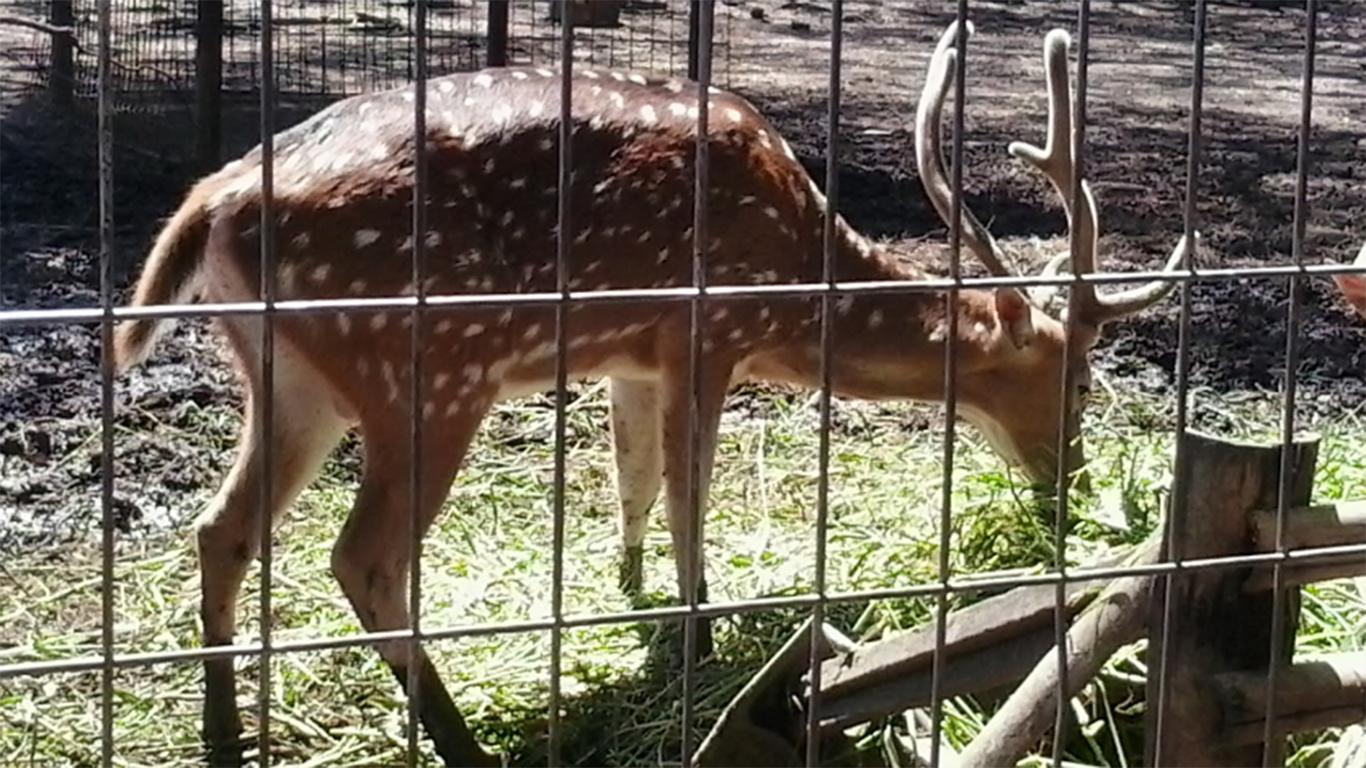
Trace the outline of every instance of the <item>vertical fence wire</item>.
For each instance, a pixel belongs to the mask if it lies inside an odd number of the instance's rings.
[[[1069,620],[1066,604],[1068,581],[1066,553],[1072,473],[1067,460],[1074,439],[1079,439],[1079,435],[1069,435],[1069,425],[1080,421],[1072,419],[1075,376],[1071,360],[1077,345],[1078,301],[1083,276],[1079,256],[1083,248],[1093,247],[1091,243],[1083,243],[1077,235],[1085,194],[1085,162],[1089,48],[1090,44],[1090,0],[1078,0],[1077,72],[1071,119],[1072,135],[1058,140],[1070,142],[1071,189],[1066,191],[1072,213],[1069,241],[1074,286],[1069,295],[1069,307],[1064,330],[1059,399],[1060,406],[1058,430],[1054,546],[1054,567],[1059,576],[1054,589],[1054,649],[1058,668],[1052,750],[1053,764],[1061,764],[1065,753],[1064,731],[1070,706],[1067,632]],[[1091,269],[1097,269],[1093,251]],[[1093,226],[1099,227],[1098,213]]]
[[[273,0],[261,0],[261,64],[260,121],[262,192],[260,215],[260,289],[265,306],[261,317],[261,393],[256,399],[258,424],[263,431],[262,449],[259,453],[261,483],[258,508],[261,574],[259,602],[259,625],[261,648],[258,658],[258,760],[262,766],[269,766],[271,665],[272,659],[272,571],[273,561],[272,538],[275,446],[274,399],[274,304],[276,297],[274,223],[274,109],[275,101]]]
[[[692,273],[693,286],[699,293],[689,299],[689,361],[688,444],[686,517],[690,529],[687,541],[685,576],[688,612],[684,619],[681,725],[681,756],[684,767],[691,764],[694,745],[695,700],[699,591],[702,564],[700,539],[703,529],[702,513],[706,506],[699,487],[704,472],[701,435],[702,349],[702,313],[707,284],[705,261],[708,244],[709,132],[711,65],[714,0],[702,0],[693,7],[698,19],[696,88],[698,104],[694,190]]]
[[[961,284],[961,251],[963,239],[963,172],[966,94],[968,23],[968,0],[958,0],[955,11],[954,71],[951,75],[954,79],[954,109],[952,123],[949,241],[949,275],[952,282],[945,293],[944,401],[945,425],[942,449],[942,477],[938,525],[939,531],[935,601],[935,639],[931,663],[930,712],[930,765],[935,768],[941,764],[943,731],[943,678],[945,673],[949,594],[951,533],[953,505],[953,476],[956,446],[958,355],[958,321]],[[936,66],[932,59],[930,69]]]
[[[1275,552],[1282,555],[1285,551],[1285,520],[1292,490],[1292,464],[1297,392],[1296,371],[1299,359],[1299,342],[1301,319],[1301,274],[1295,273],[1288,278],[1289,293],[1286,319],[1285,382],[1281,430],[1282,438],[1278,483],[1275,534]],[[1297,270],[1304,268],[1304,245],[1309,213],[1307,205],[1307,177],[1310,160],[1309,145],[1311,139],[1317,27],[1317,0],[1305,0],[1305,42],[1300,97],[1300,120],[1298,134],[1292,248],[1292,261]],[[1264,718],[1262,764],[1268,766],[1283,763],[1284,737],[1276,727],[1275,699],[1279,681],[1280,657],[1284,651],[1282,626],[1287,600],[1282,560],[1273,562],[1273,580],[1269,659]]]
[[[100,707],[101,717],[101,761],[106,768],[112,765],[114,750],[113,722],[114,686],[114,445],[113,414],[114,409],[113,308],[112,266],[114,245],[113,206],[113,147],[112,100],[111,0],[100,0],[98,7],[97,113],[100,301],[102,310],[100,375],[101,485],[101,642],[102,658]]]
[[[827,593],[827,548],[829,509],[830,443],[834,333],[831,305],[836,276],[836,245],[838,201],[838,170],[843,30],[843,1],[833,0],[832,9],[827,120],[827,149],[825,175],[826,208],[822,239],[822,282],[827,290],[820,295],[820,374],[817,505],[816,516],[815,582],[816,601],[813,607],[810,631],[808,664],[810,680],[806,724],[806,765],[813,768],[819,764],[819,736],[822,652]]]
[[[560,298],[555,307],[555,393],[552,562],[550,677],[547,761],[552,768],[559,764],[562,738],[561,710],[562,680],[564,548],[565,544],[566,435],[567,382],[568,376],[567,349],[572,219],[573,164],[573,15],[566,7],[561,17],[558,161],[558,203],[556,233],[556,290]]]
[[[1180,288],[1176,377],[1175,451],[1173,465],[1173,483],[1168,505],[1165,527],[1164,557],[1175,565],[1175,572],[1158,580],[1162,590],[1155,710],[1152,741],[1154,762],[1160,759],[1168,691],[1167,687],[1174,603],[1179,596],[1186,515],[1185,435],[1189,419],[1190,348],[1193,280],[1182,280]],[[1187,172],[1183,216],[1183,234],[1188,249],[1181,269],[1193,272],[1198,263],[1199,243],[1197,239],[1199,180],[1202,153],[1203,105],[1207,18],[1206,0],[1196,0],[1192,34],[1193,65],[1188,142]]]
[[[426,248],[428,169],[426,147],[427,57],[427,0],[414,0],[415,38],[414,42],[413,125],[414,179],[413,188],[411,276],[416,303],[410,311],[410,402],[409,537],[407,542],[409,566],[409,608],[411,636],[407,643],[408,651],[405,686],[407,690],[406,761],[409,766],[417,765],[419,751],[419,729],[422,713],[421,669],[425,666],[421,635],[423,506],[427,500],[423,498],[424,469],[423,460],[424,425],[421,415],[425,408],[424,353],[427,257]]]

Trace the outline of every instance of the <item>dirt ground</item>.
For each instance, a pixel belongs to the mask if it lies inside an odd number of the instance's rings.
[[[1189,3],[1097,0],[1092,8],[1086,171],[1101,201],[1104,269],[1155,269],[1182,231],[1192,76]],[[1199,262],[1207,268],[1290,264],[1304,15],[1284,2],[1210,2],[1198,219],[1207,241]],[[37,328],[4,325],[0,338],[0,553],[45,545],[96,530],[99,481],[97,330],[81,326]],[[950,2],[932,10],[922,1],[846,2],[840,160],[840,207],[860,230],[908,253],[944,241],[944,228],[929,210],[914,170],[911,121],[929,49],[952,14]],[[93,305],[98,299],[98,214],[93,123],[88,114],[58,119],[33,95],[7,91],[0,112],[0,301],[4,309]],[[227,463],[237,396],[203,323],[182,323],[144,371],[118,384],[118,513],[128,531],[178,525],[215,486]],[[965,158],[966,201],[1008,245],[1059,236],[1065,221],[1043,182],[1008,158],[1004,146],[1013,139],[1041,141],[1045,108],[1040,59],[1041,36],[1052,26],[1075,27],[1074,7],[1057,1],[972,2],[977,33],[969,47]],[[1304,259],[1310,263],[1350,260],[1366,233],[1366,4],[1325,0],[1319,20]],[[721,4],[730,42],[718,79],[751,99],[777,124],[819,181],[824,175],[829,19],[827,4],[770,1]],[[1197,284],[1193,291],[1192,383],[1222,391],[1276,390],[1285,376],[1287,281],[1244,279]],[[189,180],[190,126],[181,100],[155,112],[132,111],[117,120],[114,281],[126,289],[160,221],[171,212]],[[1298,377],[1300,396],[1316,413],[1359,408],[1366,399],[1366,327],[1344,311],[1326,279],[1306,282]],[[1173,390],[1179,304],[1175,299],[1108,330],[1093,359],[1114,383],[1160,392]],[[233,103],[227,130],[230,155],[256,142],[251,104]],[[317,106],[285,98],[281,122],[295,121]]]

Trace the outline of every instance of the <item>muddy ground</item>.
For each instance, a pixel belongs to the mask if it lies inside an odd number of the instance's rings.
[[[1202,267],[1249,267],[1290,263],[1304,17],[1285,2],[1211,2],[1198,212],[1206,240]],[[1087,168],[1101,202],[1104,267],[1115,271],[1158,267],[1182,230],[1191,75],[1188,3],[1097,1],[1092,21]],[[0,326],[0,552],[46,546],[96,529],[100,474],[97,330],[86,326],[30,327]],[[951,11],[891,1],[846,3],[840,206],[857,228],[901,251],[921,253],[944,240],[944,229],[929,210],[914,173],[911,121],[927,55]],[[93,121],[87,113],[57,118],[35,94],[7,90],[0,110],[0,299],[5,309],[94,305],[98,298],[98,216]],[[180,524],[216,486],[230,458],[237,395],[203,323],[181,323],[147,367],[117,385],[117,514],[127,532]],[[1044,109],[1038,46],[1051,25],[1074,27],[1073,9],[1057,1],[972,2],[977,34],[970,46],[965,177],[968,203],[1007,244],[1060,235],[1065,221],[1043,182],[1008,159],[1003,148],[1012,139],[1041,140]],[[1304,257],[1310,263],[1350,260],[1366,233],[1366,4],[1324,1],[1321,6]],[[719,80],[752,99],[782,130],[819,181],[824,173],[829,15],[824,3],[729,2],[721,5],[730,42]],[[1222,391],[1276,390],[1285,377],[1287,281],[1243,279],[1199,284],[1193,289],[1192,383]],[[182,99],[120,115],[117,124],[114,283],[126,289],[161,219],[172,211],[190,178],[190,127]],[[1366,403],[1366,326],[1345,312],[1326,279],[1305,283],[1298,386],[1311,414],[1330,414]],[[1179,302],[1173,300],[1108,330],[1093,360],[1116,383],[1161,393],[1173,389]],[[246,101],[232,105],[227,132],[231,154],[255,142],[255,113]],[[317,107],[285,97],[281,123],[296,120]]]

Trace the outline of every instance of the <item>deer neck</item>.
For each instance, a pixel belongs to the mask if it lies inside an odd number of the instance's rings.
[[[832,387],[835,394],[862,399],[939,401],[943,399],[946,348],[949,340],[945,293],[939,290],[899,293],[847,295],[830,299]],[[989,292],[964,290],[959,293],[956,331],[960,382],[985,366],[1000,338]],[[822,386],[820,302],[814,302],[817,321],[807,324],[793,343],[757,357],[748,368],[753,375],[813,388]],[[909,265],[901,264],[870,246],[856,234],[849,235],[837,254],[838,281],[904,281],[928,278],[925,273]]]

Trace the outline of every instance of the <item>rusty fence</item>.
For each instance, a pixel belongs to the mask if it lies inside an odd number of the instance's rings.
[[[825,539],[827,535],[831,406],[832,307],[840,297],[872,293],[935,292],[954,308],[960,291],[976,288],[1090,284],[1104,286],[1157,278],[1179,282],[1180,312],[1176,386],[1176,431],[1183,434],[1188,424],[1192,284],[1198,281],[1288,280],[1286,371],[1294,372],[1301,349],[1302,283],[1312,277],[1349,272],[1351,268],[1308,264],[1305,250],[1318,2],[1305,0],[1302,39],[1301,109],[1296,164],[1293,250],[1289,264],[1256,268],[1202,268],[1198,247],[1175,272],[1096,273],[1021,278],[964,276],[960,268],[965,69],[972,55],[963,35],[958,36],[951,152],[953,209],[948,277],[904,283],[840,283],[834,276],[835,218],[826,216],[824,278],[818,283],[775,286],[707,286],[704,264],[709,223],[706,205],[694,209],[693,285],[675,288],[576,292],[568,287],[568,239],[558,238],[558,289],[547,293],[486,295],[419,295],[366,300],[278,301],[269,278],[263,278],[262,300],[228,305],[125,307],[116,302],[112,273],[118,205],[111,124],[118,73],[114,68],[112,39],[121,3],[99,0],[94,47],[99,130],[100,305],[65,309],[13,309],[0,311],[0,328],[74,323],[99,326],[102,340],[101,395],[103,576],[101,654],[76,658],[0,664],[0,679],[98,671],[103,681],[100,705],[103,765],[114,763],[114,680],[117,670],[227,657],[259,657],[260,759],[269,760],[272,690],[270,659],[278,655],[400,641],[418,646],[437,640],[536,630],[551,633],[548,715],[550,765],[558,765],[561,734],[560,637],[568,629],[597,625],[681,620],[685,625],[681,761],[687,765],[697,749],[694,650],[697,620],[787,607],[808,611],[815,633],[831,605],[875,598],[920,597],[935,600],[939,643],[934,658],[932,762],[937,764],[944,699],[939,690],[950,594],[1028,584],[1054,584],[1056,591],[1055,639],[1066,682],[1066,587],[1079,582],[1141,574],[1165,577],[1222,569],[1269,568],[1277,585],[1292,554],[1283,546],[1268,554],[1186,560],[1175,537],[1161,562],[1143,567],[1068,568],[1066,525],[1058,520],[1054,561],[1044,574],[1027,578],[953,576],[950,567],[958,344],[949,343],[944,363],[946,403],[938,579],[897,589],[835,594],[826,588]],[[264,317],[263,371],[271,371],[272,320],[285,314],[384,309],[411,312],[415,337],[424,325],[415,319],[436,308],[552,306],[556,311],[557,385],[555,400],[554,575],[550,618],[501,624],[430,626],[421,619],[422,558],[413,556],[409,596],[413,629],[277,642],[271,637],[271,525],[261,525],[260,642],[150,653],[116,652],[113,579],[115,543],[114,446],[114,371],[110,348],[115,321],[140,317],[195,318],[250,315]],[[580,303],[633,301],[686,302],[691,308],[693,377],[703,362],[699,325],[709,298],[819,298],[820,302],[822,374],[814,588],[807,594],[727,603],[704,603],[694,590],[680,606],[598,615],[569,615],[563,608],[563,547],[565,515],[566,312]],[[1198,229],[1207,0],[1195,0],[1188,48],[1193,68],[1186,163],[1184,234],[1191,239]],[[274,2],[263,0],[250,8],[259,26],[257,61],[264,164],[271,167],[278,79]],[[840,161],[842,1],[832,1],[825,170],[828,212],[837,210],[841,196],[835,182]],[[413,80],[415,133],[423,133],[434,2],[411,2]],[[1091,2],[1076,1],[1075,57],[1078,61],[1073,152],[1081,168],[1086,150],[1087,62],[1090,43]],[[562,190],[574,165],[569,129],[570,72],[576,66],[574,29],[566,22],[554,47],[562,77],[558,158]],[[707,92],[713,80],[714,6],[698,3],[698,135],[707,135]],[[809,668],[811,695],[806,737],[807,764],[816,764],[819,752],[821,665],[813,645]],[[1292,374],[1286,378],[1281,429],[1288,463],[1295,427],[1297,388]],[[423,205],[414,204],[413,285],[424,286]],[[1163,713],[1168,658],[1165,651],[1150,668],[1159,681],[1156,741],[1174,724]],[[272,275],[271,205],[262,209],[263,275]],[[695,185],[700,200],[709,183],[707,142],[698,141]],[[1277,509],[1278,531],[1288,507],[1290,468],[1284,465]],[[972,2],[960,0],[947,6],[944,21],[972,19]],[[576,212],[562,199],[557,210],[558,232],[570,232]],[[417,761],[418,718],[408,717],[409,763]],[[1069,475],[1059,472],[1058,516],[1066,516]],[[420,451],[422,423],[414,409],[411,425],[413,453]],[[1184,511],[1178,502],[1168,511],[1171,528],[1181,529]],[[1069,696],[1059,695],[1055,723],[1066,723]],[[258,418],[271,419],[271,397],[255,402]],[[418,170],[414,201],[425,200],[425,172]],[[1063,374],[1063,399],[1074,396],[1068,372]],[[1081,193],[1080,172],[1070,193],[1075,204]],[[1062,739],[1054,739],[1054,764],[1061,760]],[[1166,609],[1178,598],[1167,580]],[[1267,748],[1263,762],[1274,765],[1277,751]],[[1286,610],[1276,589],[1275,617]],[[1184,460],[1178,440],[1175,478]],[[270,200],[271,173],[265,173],[266,201]],[[1305,562],[1314,554],[1300,551],[1294,557]],[[1269,737],[1275,712],[1267,711]]]

